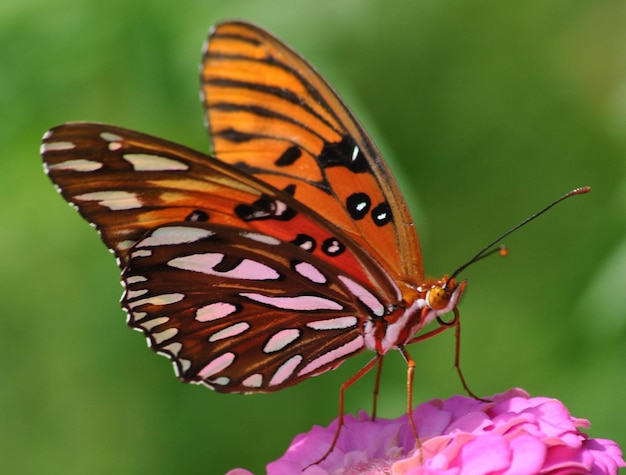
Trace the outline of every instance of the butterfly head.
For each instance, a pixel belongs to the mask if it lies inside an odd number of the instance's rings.
[[[464,280],[458,283],[453,278],[449,279],[445,275],[441,280],[433,284],[426,292],[425,300],[427,305],[437,316],[451,311],[456,307],[461,297],[466,285],[467,281]]]

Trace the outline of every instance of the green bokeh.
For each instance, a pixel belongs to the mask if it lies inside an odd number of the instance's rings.
[[[426,272],[438,276],[454,269],[495,236],[573,186],[591,185],[593,193],[566,203],[505,241],[511,252],[507,259],[491,258],[465,272],[470,281],[461,309],[464,324],[462,364],[473,391],[487,395],[519,385],[533,394],[561,398],[576,416],[592,420],[591,435],[625,442],[626,359],[626,6],[623,1],[398,1],[365,0],[186,2],[167,0],[10,0],[0,3],[0,293],[0,411],[0,473],[126,474],[221,473],[238,465],[262,473],[264,464],[280,456],[294,435],[336,417],[337,388],[368,359],[363,354],[334,372],[272,395],[224,395],[177,383],[167,361],[148,352],[143,337],[125,328],[116,265],[95,234],[56,193],[42,171],[38,151],[41,136],[47,128],[72,119],[112,123],[168,138],[204,151],[207,147],[198,95],[197,65],[203,40],[210,25],[227,18],[243,18],[265,26],[301,52],[338,88],[382,147],[402,183],[420,231]],[[410,348],[417,363],[415,402],[462,391],[452,368],[454,340],[449,334]],[[403,412],[405,365],[395,353],[386,364],[380,403],[383,416],[394,417]],[[347,393],[347,410],[370,407],[370,376]]]

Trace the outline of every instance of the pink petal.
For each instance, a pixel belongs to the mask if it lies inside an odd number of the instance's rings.
[[[511,462],[507,470],[501,475],[512,475],[540,473],[540,471],[543,466],[546,454],[546,449],[544,445],[534,437],[527,435],[521,435],[510,442],[510,448],[512,453]]]
[[[619,447],[615,442],[603,439],[591,439],[578,429],[589,427],[586,419],[574,418],[560,401],[544,397],[532,398],[521,389],[514,389],[493,396],[488,403],[463,396],[454,396],[446,400],[436,399],[417,407],[413,414],[420,436],[421,448],[416,450],[414,435],[406,414],[394,420],[379,419],[373,422],[364,411],[355,416],[346,416],[336,447],[319,465],[309,466],[324,455],[332,442],[337,425],[336,420],[327,427],[314,426],[309,433],[297,436],[283,457],[267,466],[267,475],[347,475],[392,473],[396,475],[508,475],[531,474],[568,475],[582,473],[596,475],[616,475],[620,467],[626,466]],[[252,475],[245,469],[234,469],[227,475]]]
[[[490,474],[498,471],[507,469],[510,463],[510,453],[508,444],[503,437],[495,435],[487,435],[476,439],[465,445],[461,451],[461,457],[455,462],[461,469],[460,475],[469,475]]]

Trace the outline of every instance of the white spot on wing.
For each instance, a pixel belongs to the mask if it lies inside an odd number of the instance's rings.
[[[340,310],[344,308],[335,301],[318,296],[306,295],[294,297],[271,297],[256,293],[247,292],[243,292],[238,295],[254,301],[272,306],[280,309],[293,310]]]
[[[148,154],[124,154],[123,158],[129,162],[133,167],[135,171],[173,171],[188,170],[189,166],[182,162],[169,158],[158,155]]]
[[[180,301],[184,298],[184,294],[178,293],[174,293],[170,294],[164,294],[151,297],[143,299],[128,303],[128,305],[131,309],[146,304],[159,306],[172,304]]]
[[[159,344],[172,338],[178,333],[178,328],[169,328],[161,332],[151,334],[151,338],[155,344]]]
[[[275,270],[265,264],[249,259],[242,259],[240,263],[232,269],[225,271],[217,271],[213,268],[221,263],[224,258],[224,254],[220,253],[207,253],[203,254],[195,254],[172,259],[168,263],[169,266],[185,270],[204,273],[204,274],[218,276],[223,278],[227,278],[249,280],[275,280],[280,278],[280,274]]]
[[[206,322],[216,320],[227,316],[237,311],[237,307],[231,303],[223,302],[216,302],[205,306],[200,308],[196,312],[195,319],[200,322]]]
[[[301,355],[294,355],[282,364],[277,370],[269,382],[269,386],[279,385],[289,378],[293,374],[297,367],[299,365],[303,358]]]
[[[211,380],[211,383],[214,384],[221,386],[225,386],[229,384],[230,382],[230,378],[223,376],[221,377],[219,377],[213,380]]]
[[[351,159],[353,161],[355,161],[358,156],[358,155],[360,151],[358,147],[358,146],[355,145],[353,149],[353,151]]]
[[[125,240],[118,243],[117,248],[119,250],[125,250],[129,249],[134,245],[136,241],[130,240]]]
[[[75,144],[71,142],[50,142],[41,144],[40,150],[41,154],[43,154],[52,151],[56,151],[71,150],[75,148]],[[44,135],[44,139],[46,138]]]
[[[127,292],[126,297],[129,299],[134,299],[148,293],[149,289],[142,289],[138,290],[132,290]]]
[[[292,343],[300,337],[300,330],[296,329],[285,329],[278,332],[271,336],[263,348],[263,353],[270,353],[279,351],[283,349]]]
[[[145,257],[149,257],[152,255],[152,251],[148,249],[145,249],[141,250],[137,250],[132,252],[131,254],[131,258]]]
[[[307,262],[300,262],[294,266],[294,270],[299,274],[313,282],[319,284],[326,283],[327,279],[316,267],[311,264]]]
[[[323,354],[323,355],[311,361],[303,368],[299,371],[298,376],[302,376],[314,372],[324,366],[345,358],[345,357],[361,350],[364,346],[364,341],[362,336],[358,335],[355,339],[341,346]],[[334,367],[335,367],[341,362],[339,361]]]
[[[151,330],[156,327],[162,324],[166,323],[170,320],[169,317],[158,317],[141,323],[141,324],[138,325],[145,330]]]
[[[144,247],[168,245],[174,245],[186,243],[191,243],[211,236],[215,234],[215,232],[204,229],[182,226],[168,226],[159,228],[152,232],[152,234],[138,243],[137,247]]]
[[[280,216],[288,209],[287,205],[283,202],[279,200],[274,200],[275,208],[274,212],[276,216]]]
[[[207,339],[211,342],[213,342],[233,337],[241,334],[247,331],[251,326],[246,322],[239,322],[232,325],[214,333]]]
[[[131,284],[135,283],[144,282],[148,280],[147,277],[139,275],[136,275],[126,278],[126,282],[127,284]]]
[[[341,248],[339,241],[335,239],[333,239],[328,245],[326,249],[326,250],[329,254],[333,254],[338,252]]]
[[[179,364],[181,369],[181,373],[184,374],[188,371],[191,366],[191,361],[187,359],[179,359],[178,361],[178,365],[174,365],[177,375],[178,376],[182,375],[178,373],[178,368]]]
[[[91,172],[99,169],[103,167],[102,163],[95,161],[88,160],[84,159],[77,159],[75,160],[70,160],[63,162],[55,164],[48,164],[48,170],[70,170],[78,172]]]
[[[109,132],[101,132],[100,137],[104,140],[109,142],[118,141],[122,141],[123,139],[124,138],[116,134]]]
[[[379,316],[384,315],[385,309],[383,304],[370,292],[362,286],[347,277],[339,275],[339,278],[348,288],[352,294],[372,311],[374,315]]]
[[[241,384],[244,386],[253,388],[257,388],[262,386],[263,379],[263,375],[261,374],[257,373],[250,376],[243,380]]]
[[[231,352],[227,352],[219,356],[206,365],[203,369],[198,372],[198,376],[205,379],[227,368],[234,362],[235,358],[235,354]]]
[[[347,316],[317,321],[307,323],[306,326],[312,329],[317,330],[330,330],[345,329],[353,327],[358,323],[358,319],[353,316]]]
[[[98,191],[75,196],[74,199],[82,201],[98,201],[100,205],[108,208],[114,211],[119,210],[125,210],[141,208],[142,204],[136,193],[134,193],[123,191]]]
[[[250,232],[241,232],[240,235],[247,238],[263,243],[271,245],[278,245],[282,242],[280,240],[274,237],[258,233]]]
[[[127,323],[135,323],[140,320],[146,317],[148,313],[144,312],[130,312],[132,313],[128,313],[128,316]],[[141,331],[141,329],[139,328],[133,328],[136,330]]]
[[[161,350],[157,353],[170,357],[177,357],[182,348],[182,343],[178,342],[174,342],[160,349]]]

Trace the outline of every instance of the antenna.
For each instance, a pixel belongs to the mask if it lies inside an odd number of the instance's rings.
[[[535,219],[562,201],[573,196],[587,193],[591,191],[590,186],[586,186],[574,189],[555,200],[539,211],[533,214],[497,238],[482,249],[472,258],[454,272],[448,280],[448,282],[453,279],[469,266],[495,252],[500,252],[501,255],[506,255],[507,249],[503,246],[494,249],[494,246],[500,242],[505,238],[522,227]]]

